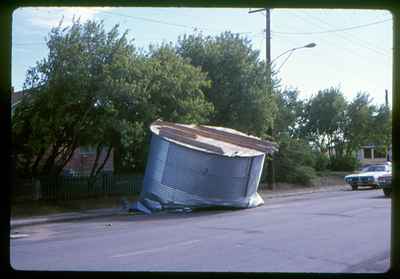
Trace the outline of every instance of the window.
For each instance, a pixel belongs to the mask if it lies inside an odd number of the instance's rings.
[[[370,148],[364,148],[364,159],[372,159],[372,149]]]
[[[379,172],[386,171],[389,169],[384,166],[372,166],[374,167],[370,167],[366,170],[369,172]]]
[[[96,149],[94,147],[90,146],[81,146],[79,149],[81,155],[92,155],[96,153]]]
[[[386,149],[383,147],[378,147],[374,149],[374,158],[378,158],[383,159],[381,158],[386,158]]]

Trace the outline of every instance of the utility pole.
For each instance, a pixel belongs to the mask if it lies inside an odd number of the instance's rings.
[[[264,9],[259,9],[248,12],[252,13],[265,11],[266,21],[265,31],[266,35],[266,90],[268,95],[272,96],[272,76],[271,71],[272,73],[271,51],[271,39],[270,16],[270,8],[262,8]],[[275,171],[273,159],[272,154],[268,162],[266,172],[267,170],[267,180],[269,189],[274,190],[275,188]],[[271,127],[270,133],[273,138],[273,130]]]
[[[249,11],[249,13],[253,13],[265,11],[266,19],[266,24],[265,28],[266,36],[266,57],[267,79],[267,83],[270,84],[271,78],[271,43],[270,45],[271,38],[270,19],[270,9],[268,8],[262,8],[264,9],[260,9]]]
[[[270,19],[270,9],[266,8],[265,10],[266,12],[266,30],[265,28],[266,36],[266,56],[267,74],[267,81],[269,86],[271,83],[271,38]]]
[[[388,89],[385,89],[385,103],[387,109],[389,107],[388,96]]]

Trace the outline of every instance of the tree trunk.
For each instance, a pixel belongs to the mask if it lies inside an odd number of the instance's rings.
[[[27,154],[29,155],[23,154],[19,154],[21,155],[16,154],[16,166],[20,174],[31,176],[31,170],[32,158],[32,154]],[[22,171],[22,172],[19,171],[23,170]]]
[[[54,171],[56,175],[59,175],[67,163],[69,162],[73,155],[77,147],[77,142],[73,142],[70,147],[68,147],[67,152],[66,150],[62,156],[62,159],[59,160],[60,163],[58,164]]]
[[[107,151],[106,157],[104,159],[102,163],[99,167],[96,172],[96,176],[97,176],[99,172],[103,169],[110,156],[112,149],[113,148],[112,145],[110,145]]]
[[[270,157],[269,155],[269,160],[267,162],[267,170],[266,168],[267,174],[266,172],[267,178],[266,176],[267,184],[267,188],[271,190],[275,190],[275,178],[274,159],[272,155]]]
[[[96,170],[98,163],[99,158],[102,151],[103,151],[102,145],[101,143],[97,145],[96,151],[96,155],[95,160],[92,167],[89,177],[88,181],[88,185],[89,189],[92,189],[94,186],[96,180],[97,174]]]
[[[96,151],[96,155],[95,162],[92,168],[90,176],[88,182],[89,189],[91,189],[93,188],[97,178],[99,174],[103,169],[110,156],[112,148],[112,145],[109,146],[105,157],[101,164],[98,167],[98,162],[100,158],[101,152],[103,151],[102,144],[99,144]]]
[[[38,167],[39,163],[42,159],[45,153],[45,149],[43,148],[42,148],[39,153],[35,160],[34,164],[32,165],[31,172],[33,177],[36,177],[38,173]]]
[[[95,160],[92,167],[90,174],[90,178],[91,177],[96,173],[96,169],[98,165],[98,163],[101,153],[103,150],[103,145],[100,143],[99,143],[96,148],[96,155]]]
[[[40,175],[47,175],[51,173],[52,172],[55,160],[58,154],[58,149],[59,147],[57,143],[52,146],[50,155],[47,157],[46,161],[43,166],[39,172]]]

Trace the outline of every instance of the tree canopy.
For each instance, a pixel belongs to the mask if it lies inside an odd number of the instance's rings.
[[[281,90],[275,75],[272,79],[273,91],[267,90],[266,63],[261,60],[259,51],[253,49],[251,40],[228,31],[215,36],[196,34],[182,36],[174,43],[149,46],[148,51],[137,51],[133,42],[127,39],[127,31],[121,32],[118,24],[106,32],[103,22],[74,20],[70,26],[53,28],[47,37],[48,55],[27,71],[24,87],[25,97],[16,107],[12,116],[12,128],[13,150],[19,176],[58,175],[79,146],[92,146],[96,151],[96,159],[89,176],[95,178],[101,171],[110,153],[114,150],[114,167],[117,172],[144,171],[150,139],[149,126],[156,118],[174,122],[205,124],[228,127],[264,138],[273,135],[282,148],[274,159],[277,163],[277,178],[284,181],[309,181],[314,175],[314,169],[324,169],[330,159],[340,157],[339,163],[330,165],[340,168],[343,162],[350,162],[361,145],[374,144],[387,148],[391,141],[391,110],[386,106],[372,105],[372,100],[367,93],[359,93],[353,100],[347,101],[341,89],[333,87],[323,89],[307,100],[300,99],[298,90]],[[99,156],[104,151],[107,157]]]
[[[98,153],[106,148],[108,155],[112,148],[116,148],[120,164],[132,168],[143,155],[148,124],[159,118],[172,121],[189,122],[205,122],[214,108],[204,97],[202,90],[210,85],[205,73],[177,55],[172,48],[165,46],[154,49],[147,55],[138,54],[132,43],[127,41],[126,32],[120,34],[118,24],[106,33],[102,22],[90,21],[83,23],[76,19],[70,27],[61,28],[61,24],[51,30],[47,41],[49,55],[28,71],[24,88],[27,93],[22,103],[18,105],[13,116],[13,141],[18,170],[27,175],[59,174],[79,145],[94,145]],[[100,162],[94,165],[100,168],[91,170],[96,175],[104,164]]]
[[[333,147],[343,141],[343,132],[345,120],[345,111],[347,104],[342,92],[337,88],[330,88],[319,91],[317,95],[309,100],[305,105],[302,117],[301,130],[304,137],[311,142],[322,152],[331,152]]]
[[[260,60],[259,52],[252,48],[250,40],[236,34],[229,32],[225,32],[217,36],[204,36],[201,34],[184,36],[178,39],[176,48],[178,54],[185,58],[188,58],[191,64],[202,69],[211,81],[212,86],[205,90],[205,94],[207,98],[214,106],[215,111],[210,121],[214,125],[219,125],[229,127],[263,137],[267,136],[269,128],[273,125],[273,121],[276,110],[276,106],[273,98],[266,90],[266,71],[265,63]]]

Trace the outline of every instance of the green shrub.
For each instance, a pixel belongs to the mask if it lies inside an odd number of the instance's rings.
[[[286,182],[297,184],[306,185],[311,185],[312,180],[316,178],[316,174],[315,169],[309,166],[295,166],[291,171],[287,172],[285,178]]]
[[[311,180],[316,177],[316,173],[314,169],[315,161],[315,157],[311,148],[307,143],[301,140],[286,137],[279,140],[279,151],[274,155],[275,171],[275,175],[276,181],[289,183],[306,185],[311,183]]]
[[[315,158],[315,163],[314,167],[316,171],[324,171],[328,169],[330,164],[330,160],[328,156],[319,152],[315,152],[314,154]]]
[[[330,159],[329,169],[333,171],[352,171],[356,170],[359,166],[359,162],[358,161],[355,157],[351,156],[335,156]]]

